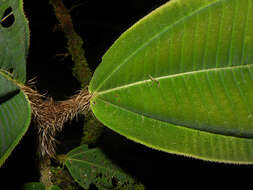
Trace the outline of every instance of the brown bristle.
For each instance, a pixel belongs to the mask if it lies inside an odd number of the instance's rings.
[[[38,127],[39,139],[39,146],[42,158],[47,156],[51,157],[55,157],[55,151],[56,141],[55,137],[58,132],[62,131],[63,126],[66,121],[71,120],[79,113],[89,109],[89,103],[92,95],[88,91],[87,89],[81,91],[77,94],[64,101],[55,101],[51,98],[46,97],[40,94],[35,90],[28,86],[21,86],[22,91],[26,94],[30,102],[32,110],[33,116],[35,122]]]

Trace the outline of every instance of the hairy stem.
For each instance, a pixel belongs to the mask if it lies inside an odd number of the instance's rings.
[[[35,90],[28,86],[21,86],[22,91],[26,94],[30,102],[32,110],[33,116],[35,122],[38,127],[39,139],[39,147],[42,157],[55,157],[55,150],[56,142],[55,137],[58,132],[62,131],[64,123],[68,121],[73,119],[76,115],[89,109],[89,103],[92,96],[87,89],[81,91],[77,94],[64,101],[55,101],[51,98],[46,97],[40,94]]]

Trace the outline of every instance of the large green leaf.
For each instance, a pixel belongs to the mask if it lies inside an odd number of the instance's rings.
[[[103,151],[98,148],[92,149],[88,149],[88,145],[83,145],[76,148],[67,154],[67,158],[65,163],[70,172],[72,176],[83,188],[88,189],[91,184],[95,184],[99,189],[104,190],[113,188],[113,179],[117,182],[119,186],[128,184],[129,189],[134,183],[134,179],[128,175],[123,171],[106,156]]]
[[[21,139],[27,130],[30,123],[31,115],[31,110],[30,105],[27,99],[23,93],[12,79],[11,79],[6,75],[1,72],[0,73],[0,130],[0,166],[1,166]]]
[[[123,34],[104,55],[102,62],[96,70],[88,90],[94,95],[91,101],[91,108],[98,119],[111,129],[135,141],[159,150],[213,161],[237,163],[253,163],[253,36],[253,0],[172,0],[145,17]]]
[[[20,82],[24,83],[26,78],[26,57],[28,52],[29,42],[29,34],[28,23],[24,15],[23,8],[23,0],[0,0],[0,58],[0,68],[7,71],[11,71],[13,73],[13,77]],[[14,18],[14,23],[9,23],[8,27],[3,27],[6,25],[2,24],[8,19],[5,19],[7,15],[11,15],[12,11]]]

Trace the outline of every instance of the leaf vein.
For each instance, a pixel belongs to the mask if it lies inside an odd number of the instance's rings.
[[[216,68],[212,68],[204,69],[196,71],[192,71],[181,73],[174,74],[170,75],[167,75],[158,77],[154,77],[153,76],[154,80],[158,81],[163,79],[179,77],[181,76],[194,74],[208,72],[214,71],[218,71],[241,68],[249,68],[253,67],[253,64],[250,64],[246,65],[242,65],[232,66]],[[134,86],[141,85],[141,84],[153,82],[149,79],[144,80],[138,81],[133,83],[120,86],[109,89],[102,91],[94,93],[94,97],[100,95],[108,93],[114,91],[122,89],[127,88]]]
[[[158,33],[153,36],[134,51],[123,60],[121,64],[120,64],[113,70],[111,72],[98,86],[95,91],[98,91],[107,80],[117,71],[126,63],[140,51],[146,47],[153,41],[158,38],[163,34],[179,24],[191,18],[201,12],[205,10],[207,10],[215,5],[223,2],[228,0],[218,0],[213,2],[208,5],[206,5],[195,10],[189,14],[183,17],[171,24],[166,27]]]

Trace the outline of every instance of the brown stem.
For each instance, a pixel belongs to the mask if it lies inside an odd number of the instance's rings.
[[[32,110],[34,120],[39,129],[38,128],[39,136],[39,141],[42,158],[47,156],[51,157],[55,157],[55,149],[56,143],[55,136],[58,132],[62,131],[63,126],[65,122],[71,120],[78,114],[84,111],[89,109],[89,103],[92,96],[87,89],[81,91],[77,94],[64,101],[55,101],[51,98],[46,97],[40,94],[35,90],[28,86],[21,86],[22,91],[26,94],[30,102]]]
[[[82,47],[83,45],[83,41],[81,37],[75,32],[71,17],[69,10],[65,7],[62,1],[63,0],[50,0],[50,4],[53,6],[56,18],[57,18],[60,23],[60,26],[66,37],[68,41],[68,50],[71,56],[74,63],[73,72],[73,74],[81,84],[83,88],[84,87],[88,86],[90,79],[91,81],[92,74],[90,70],[86,59],[84,55],[85,53]]]

